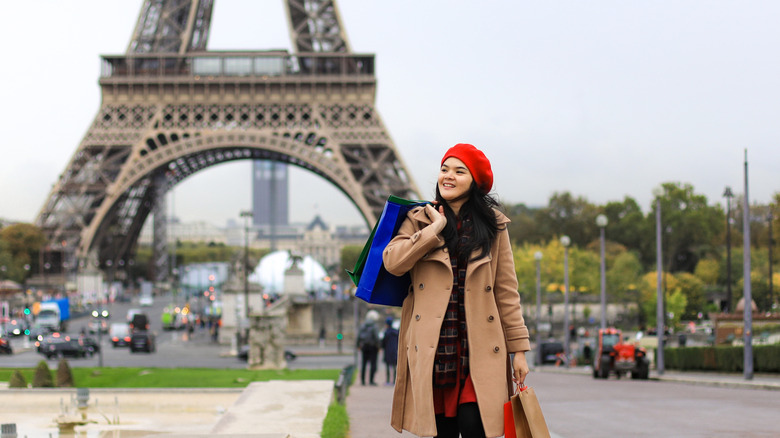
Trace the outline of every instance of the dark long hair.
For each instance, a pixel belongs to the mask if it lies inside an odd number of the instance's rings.
[[[472,260],[477,260],[487,256],[491,249],[491,244],[498,231],[497,217],[493,209],[499,206],[499,202],[494,198],[479,188],[473,180],[468,192],[467,199],[461,207],[458,216],[462,218],[470,217],[472,222],[472,229],[467,242],[460,247],[461,257],[468,257],[475,249],[480,249],[481,253]],[[444,211],[447,222],[441,233],[445,240],[445,245],[452,255],[458,254],[458,245],[457,216],[441,195],[437,183],[436,190],[436,202],[444,207]]]

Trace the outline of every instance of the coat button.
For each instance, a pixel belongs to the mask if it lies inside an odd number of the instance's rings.
[[[494,316],[490,315],[487,319],[489,322],[493,322],[494,320]]]
[[[421,317],[418,313],[415,317],[415,319],[419,321],[421,318]]]
[[[424,283],[420,283],[419,285],[419,289],[422,290],[424,289]]]
[[[490,292],[492,289],[493,288],[489,285],[487,286],[486,286],[485,290],[486,292]]]
[[[418,347],[419,346],[415,345],[415,351],[418,351]]]
[[[494,352],[497,353],[500,351],[500,348],[497,346],[494,347]]]

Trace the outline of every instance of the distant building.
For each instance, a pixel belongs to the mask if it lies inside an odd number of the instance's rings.
[[[250,228],[249,245],[253,248],[272,248],[272,242],[274,250],[293,251],[298,254],[309,255],[327,269],[337,266],[340,262],[340,254],[342,246],[351,245],[363,246],[370,231],[362,225],[329,227],[320,216],[316,216],[307,224],[288,224],[284,226],[256,226]],[[175,220],[169,224],[168,235],[169,243],[180,242],[224,243],[229,246],[242,247],[245,242],[245,229],[242,223],[235,221],[229,221],[226,227],[218,227],[203,221],[186,223]],[[153,240],[151,221],[147,221],[139,237],[139,244],[151,245]]]
[[[253,225],[258,226],[276,226],[283,227],[289,224],[289,200],[288,168],[285,163],[265,160],[254,160],[253,165],[252,181],[253,195]]]

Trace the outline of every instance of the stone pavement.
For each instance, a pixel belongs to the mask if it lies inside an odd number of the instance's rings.
[[[360,386],[359,379],[357,384],[353,385],[347,398],[347,409],[350,419],[350,438],[405,438],[416,436],[405,431],[401,435],[390,426],[390,414],[393,390],[393,386]],[[650,378],[654,380],[681,382],[690,384],[780,391],[780,375],[757,375],[751,380],[745,380],[741,374],[724,374],[716,373],[667,371],[662,376],[652,371]],[[535,368],[534,373],[570,373],[587,375],[591,373],[590,367],[563,368],[547,366]],[[381,368],[378,377],[384,377]],[[551,431],[552,437],[556,438],[556,434]]]

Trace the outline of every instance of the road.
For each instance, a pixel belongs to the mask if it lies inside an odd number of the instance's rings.
[[[643,381],[624,379],[597,380],[584,373],[552,372],[554,368],[548,367],[543,371],[534,371],[525,382],[535,390],[548,426],[553,438],[641,438],[648,437],[697,438],[767,438],[780,436],[780,424],[777,420],[777,409],[780,404],[780,390],[740,389],[678,383],[653,380]],[[399,434],[389,426],[393,388],[384,386],[358,386],[352,386],[347,402],[352,436],[364,438],[410,438],[415,436],[407,432]]]
[[[110,322],[124,322],[129,309],[141,309],[149,315],[151,330],[156,333],[157,349],[154,353],[131,353],[127,347],[113,348],[106,334],[101,337],[102,355],[102,365],[106,367],[162,367],[171,368],[186,367],[219,368],[246,368],[246,362],[236,358],[229,345],[221,345],[211,340],[207,328],[197,328],[191,337],[184,330],[174,331],[162,331],[161,311],[171,300],[167,298],[157,297],[152,307],[140,307],[137,302],[116,302],[105,306],[111,313]],[[289,369],[315,369],[332,368],[339,369],[354,361],[348,349],[344,355],[321,355],[314,346],[297,348],[291,347],[292,352],[299,352],[298,358],[288,363]],[[45,357],[31,349],[23,349],[24,343],[23,338],[10,338],[15,354],[10,356],[0,355],[0,368],[32,368]],[[99,354],[89,358],[69,359],[69,366],[74,367],[98,367],[101,360]],[[67,333],[72,336],[77,336],[91,317],[83,317],[70,321]],[[57,359],[48,360],[50,367],[56,367]],[[98,339],[98,335],[91,335],[94,339]]]

